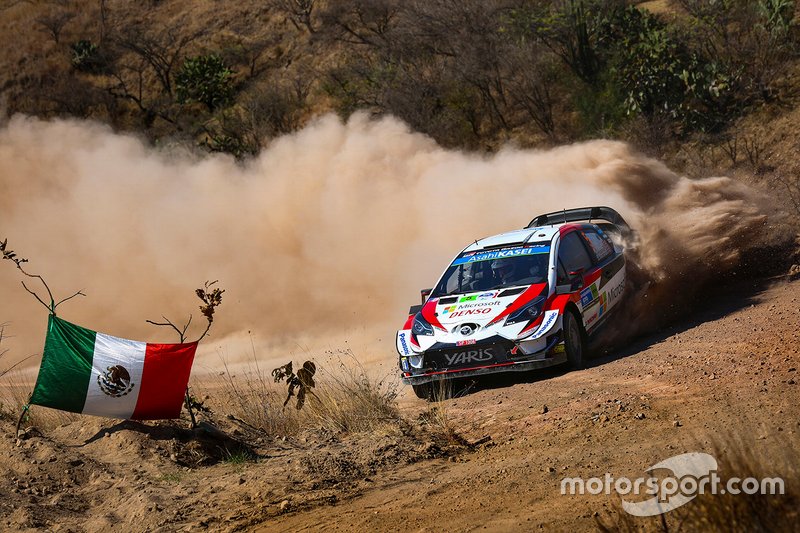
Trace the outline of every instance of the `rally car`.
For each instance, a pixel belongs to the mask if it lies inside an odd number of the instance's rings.
[[[422,291],[422,305],[412,307],[404,327],[397,332],[396,341],[402,381],[411,385],[419,398],[431,398],[434,381],[508,371],[525,371],[565,363],[577,369],[583,366],[589,337],[603,327],[624,296],[626,282],[626,266],[623,243],[631,230],[619,214],[609,207],[584,207],[536,216],[526,228],[478,240],[459,253],[432,289]]]

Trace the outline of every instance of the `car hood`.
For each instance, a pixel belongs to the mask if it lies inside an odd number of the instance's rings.
[[[502,327],[503,319],[535,298],[546,293],[546,283],[534,284],[534,285],[514,287],[500,290],[482,291],[452,296],[448,296],[430,300],[423,308],[423,317],[434,326],[442,332],[452,333],[463,324],[470,324],[479,325],[481,329],[491,326]]]

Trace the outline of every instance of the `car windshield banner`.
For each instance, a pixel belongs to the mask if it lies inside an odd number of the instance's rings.
[[[550,245],[535,245],[531,246],[503,249],[477,253],[473,252],[467,253],[456,259],[452,264],[453,266],[458,265],[492,260],[509,257],[514,257],[541,254],[546,254],[550,252]]]

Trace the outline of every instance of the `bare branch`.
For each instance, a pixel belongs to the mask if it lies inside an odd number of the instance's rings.
[[[43,305],[50,311],[52,312],[53,310],[50,306],[41,299],[36,292],[33,291],[26,286],[24,281],[20,282],[25,289],[25,290],[32,295]]]
[[[26,361],[34,357],[39,354],[30,354],[6,369],[2,371],[0,371],[0,377],[1,377]],[[3,351],[5,352],[0,353],[0,356],[8,351],[9,350]]]
[[[27,277],[37,279],[44,286],[50,301],[49,305],[34,291],[29,288],[23,281],[22,284],[26,291],[33,295],[40,303],[46,307],[51,314],[55,315],[57,306],[62,303],[79,295],[85,296],[80,290],[75,294],[56,303],[55,302],[51,289],[42,276],[37,274],[32,274],[26,271],[22,265],[29,260],[20,257],[12,250],[8,249],[7,244],[7,239],[0,241],[0,251],[2,254],[2,259],[12,261],[20,272]]]
[[[62,303],[63,303],[78,296],[87,296],[81,291],[77,291],[76,293],[68,297],[61,300],[55,304],[56,307]]]
[[[178,333],[181,343],[185,342],[185,334],[192,319],[191,314],[188,321],[181,331],[174,323],[162,315],[162,317],[166,322],[161,323],[149,320],[146,320],[146,322],[157,326],[163,326],[170,327]]]
[[[49,34],[56,44],[59,44],[62,31],[65,25],[72,20],[76,16],[75,13],[68,11],[52,11],[36,18],[36,23],[42,28],[39,28]]]

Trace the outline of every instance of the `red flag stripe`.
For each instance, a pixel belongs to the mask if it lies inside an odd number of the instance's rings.
[[[197,346],[197,342],[185,344],[147,344],[140,391],[134,412],[131,418],[140,420],[177,418],[179,417]]]

